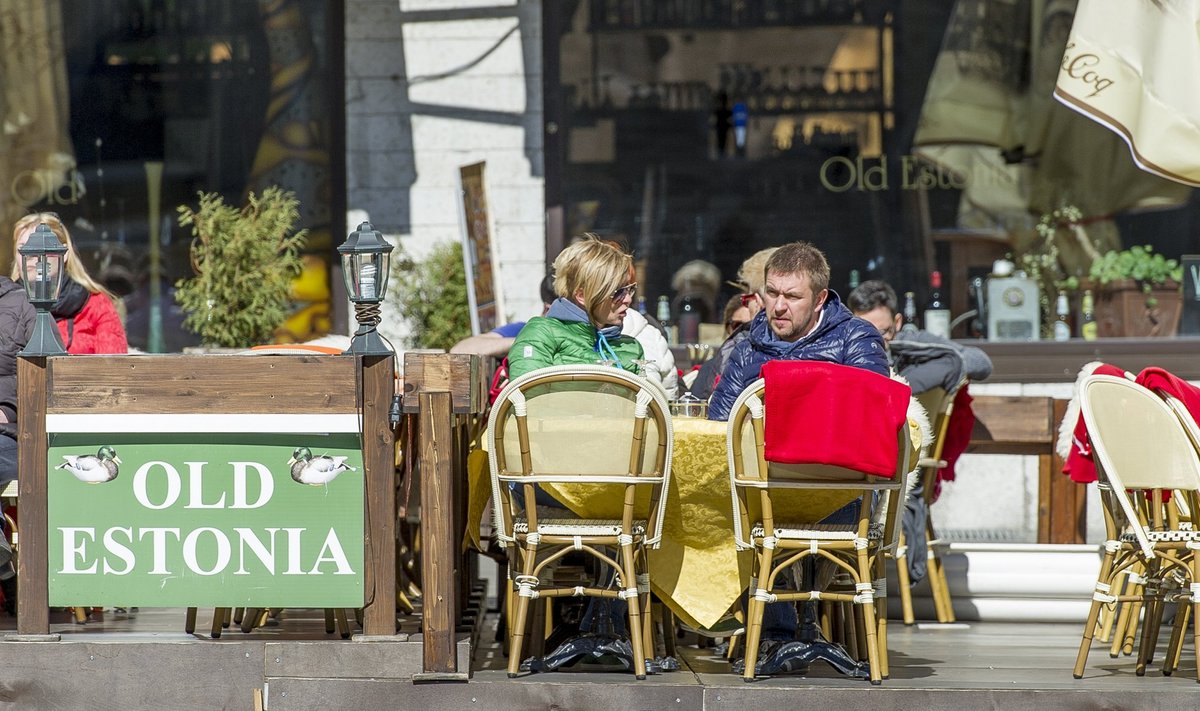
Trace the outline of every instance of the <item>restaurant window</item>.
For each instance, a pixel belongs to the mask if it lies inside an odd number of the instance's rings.
[[[905,3],[898,0],[650,1],[634,0],[579,0],[542,5],[547,36],[545,65],[548,257],[573,236],[590,231],[627,243],[638,263],[640,288],[652,314],[659,295],[681,298],[671,277],[693,259],[711,263],[720,275],[719,291],[708,299],[709,321],[718,321],[741,261],[758,250],[801,238],[824,250],[832,266],[831,286],[844,297],[855,280],[882,278],[923,305],[930,291],[930,272],[940,270],[955,318],[978,306],[971,280],[988,276],[996,259],[1029,252],[1040,218],[1071,204],[1082,209],[1084,230],[1098,251],[1148,243],[1171,258],[1193,250],[1200,206],[1191,188],[1140,172],[1117,134],[1055,102],[1051,95],[1073,16],[1072,5],[975,0]],[[954,337],[982,337],[985,320],[955,319]],[[1077,258],[1066,247],[1064,276],[1086,276],[1086,255]]]
[[[344,183],[339,135],[343,132],[338,95],[342,81],[341,14],[337,0],[278,0],[270,3],[229,0],[66,0],[42,3],[6,3],[4,58],[0,63],[5,130],[0,139],[0,169],[6,188],[3,217],[7,235],[17,217],[32,211],[53,211],[63,219],[91,273],[121,298],[130,345],[151,352],[177,351],[197,340],[180,325],[184,316],[172,298],[175,281],[192,275],[189,259],[190,230],[178,226],[178,205],[198,206],[198,192],[218,192],[229,205],[243,205],[247,194],[276,185],[294,193],[300,202],[300,227],[310,230],[304,273],[297,283],[298,303],[280,339],[305,340],[329,332],[332,235],[344,234]],[[3,239],[3,264],[12,258],[11,240]]]

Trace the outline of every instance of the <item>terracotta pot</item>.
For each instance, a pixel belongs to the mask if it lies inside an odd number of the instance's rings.
[[[1095,314],[1099,336],[1103,338],[1120,337],[1144,338],[1151,337],[1173,337],[1177,334],[1182,308],[1182,294],[1177,284],[1168,284],[1156,287],[1146,294],[1135,280],[1126,279],[1112,282],[1095,290]]]

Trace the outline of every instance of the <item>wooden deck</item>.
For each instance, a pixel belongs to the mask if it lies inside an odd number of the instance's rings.
[[[1084,680],[1074,680],[1070,673],[1080,632],[1077,625],[1049,623],[992,623],[889,625],[892,676],[879,687],[841,677],[819,662],[804,676],[777,677],[746,684],[710,649],[687,645],[681,651],[682,670],[635,682],[628,673],[571,671],[507,679],[494,637],[494,617],[486,617],[472,655],[467,634],[458,643],[464,669],[471,654],[473,674],[469,683],[413,683],[412,676],[420,672],[422,647],[415,619],[401,635],[383,640],[343,639],[326,634],[319,610],[287,610],[272,624],[249,633],[230,628],[218,639],[183,633],[184,610],[155,609],[123,614],[108,611],[100,619],[78,626],[64,613],[51,614],[51,632],[61,636],[58,642],[5,642],[0,645],[0,701],[21,709],[255,709],[256,694],[265,694],[269,710],[378,708],[383,709],[569,709],[576,711],[781,708],[930,709],[1172,709],[1193,707],[1199,697],[1192,646],[1188,643],[1181,669],[1172,677],[1163,677],[1154,666],[1145,677],[1135,677],[1132,658],[1111,659],[1099,643],[1093,649]],[[0,635],[15,633],[15,618],[0,616]],[[207,616],[202,613],[197,627],[207,629]]]

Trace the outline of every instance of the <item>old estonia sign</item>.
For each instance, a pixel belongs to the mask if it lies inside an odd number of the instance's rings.
[[[50,606],[93,605],[151,606],[362,607],[363,599],[364,484],[359,423],[356,415],[111,415],[49,414],[47,418],[49,449],[47,474],[49,601]]]

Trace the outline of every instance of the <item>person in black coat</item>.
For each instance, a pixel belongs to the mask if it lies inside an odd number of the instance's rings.
[[[32,333],[36,312],[27,297],[24,288],[7,277],[0,276],[0,491],[17,477],[17,443],[16,439],[17,405],[17,355],[26,345]],[[0,581],[11,579],[14,574],[11,563],[11,551],[5,531],[0,530]]]

